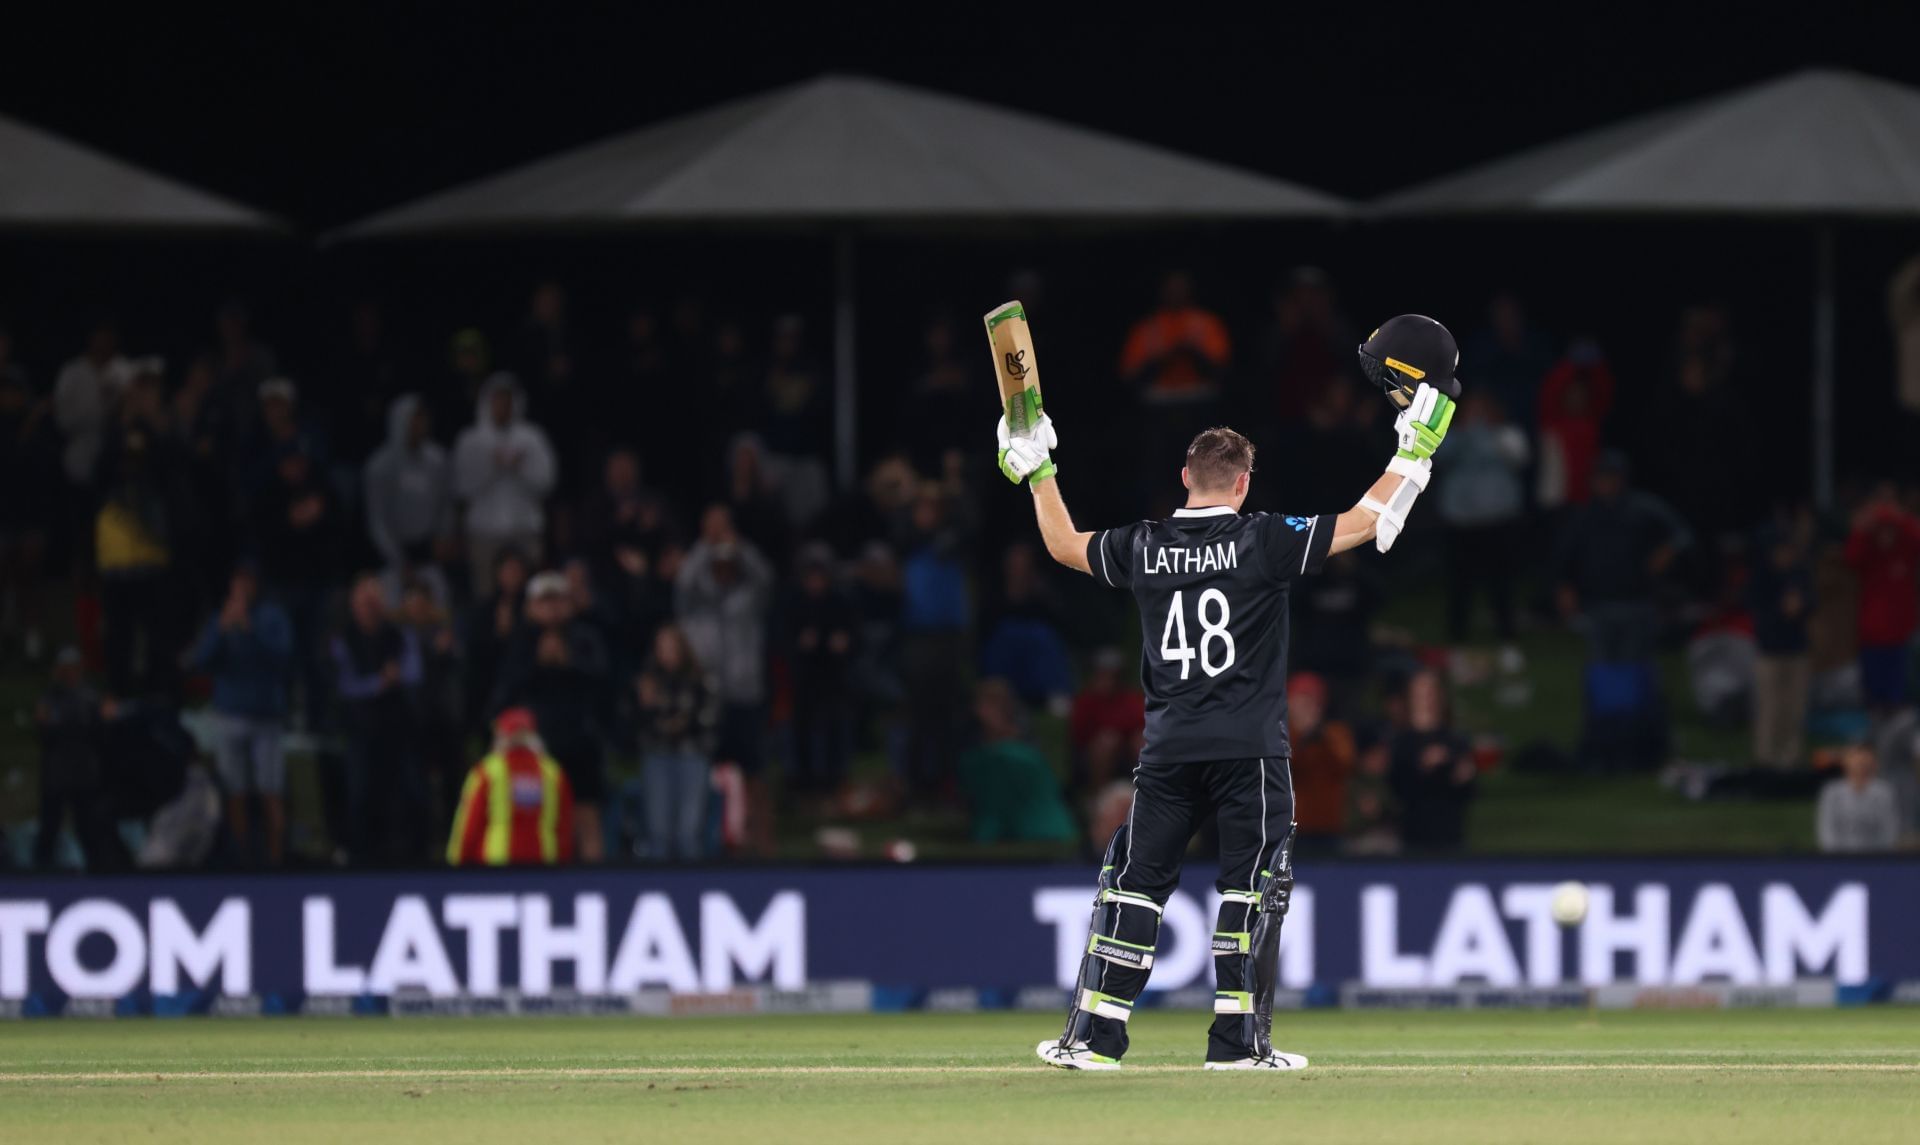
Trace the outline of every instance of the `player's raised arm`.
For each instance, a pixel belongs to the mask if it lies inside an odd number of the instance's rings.
[[[1381,325],[1358,350],[1362,368],[1400,410],[1395,425],[1399,448],[1383,474],[1353,507],[1337,517],[1330,553],[1342,552],[1374,539],[1380,552],[1388,551],[1405,525],[1408,513],[1431,477],[1431,458],[1445,437],[1454,415],[1459,386],[1453,377],[1459,355],[1451,334],[1439,323],[1422,315],[1401,315]]]
[[[1032,492],[1036,518],[1048,552],[1059,563],[1084,573],[1091,573],[1088,552],[1091,533],[1077,531],[1058,487],[1057,471],[1050,457],[1050,449],[1057,446],[1057,437],[1050,418],[1042,412],[1028,434],[1018,435],[1011,434],[1007,419],[1003,416],[998,424],[999,464],[1002,473],[1016,483],[1027,481]]]
[[[1381,552],[1387,551],[1404,527],[1407,515],[1430,479],[1432,457],[1446,435],[1456,408],[1450,399],[1422,382],[1411,405],[1395,420],[1400,446],[1382,474],[1354,506],[1337,517],[1330,553],[1339,553],[1374,540]]]

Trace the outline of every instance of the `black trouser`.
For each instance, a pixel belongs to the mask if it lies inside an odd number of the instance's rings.
[[[1220,841],[1220,872],[1215,886],[1219,892],[1257,890],[1259,857],[1282,839],[1292,823],[1293,801],[1289,762],[1284,756],[1199,763],[1140,763],[1136,765],[1129,848],[1117,858],[1114,889],[1146,895],[1162,906],[1176,889],[1184,857],[1192,837],[1209,816],[1216,820]],[[1241,1015],[1217,1015],[1209,1034],[1209,1060],[1233,1060],[1251,1055]],[[1103,962],[1100,991],[1131,1002],[1144,990],[1150,971]],[[1096,1016],[1089,1043],[1094,1052],[1115,1057],[1123,1055],[1128,1043],[1126,1022]],[[1245,983],[1230,988],[1249,989]]]

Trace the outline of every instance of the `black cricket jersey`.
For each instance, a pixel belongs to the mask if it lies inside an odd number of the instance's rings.
[[[1143,639],[1141,681],[1147,701],[1143,762],[1174,763],[1289,756],[1286,713],[1289,584],[1294,577],[1319,571],[1328,554],[1334,531],[1333,518],[1235,512],[1228,506],[1178,510],[1173,517],[1093,533],[1087,552],[1091,574],[1107,586],[1131,589],[1140,609]]]

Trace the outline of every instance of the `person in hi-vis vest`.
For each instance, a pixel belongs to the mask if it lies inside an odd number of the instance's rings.
[[[447,850],[449,865],[521,865],[569,863],[574,859],[574,812],[571,788],[559,765],[545,751],[531,713],[522,707],[503,711],[494,721],[494,742],[491,752],[471,769],[464,785]]]

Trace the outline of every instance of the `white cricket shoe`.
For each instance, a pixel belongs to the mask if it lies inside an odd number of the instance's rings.
[[[1044,1062],[1057,1068],[1073,1070],[1104,1071],[1118,1070],[1122,1067],[1119,1060],[1092,1052],[1086,1042],[1074,1042],[1062,1045],[1058,1039],[1051,1039],[1038,1043],[1035,1054]]]
[[[1308,1067],[1308,1058],[1302,1055],[1278,1051],[1271,1051],[1268,1056],[1261,1058],[1247,1058],[1225,1061],[1205,1061],[1204,1070],[1302,1070]]]

